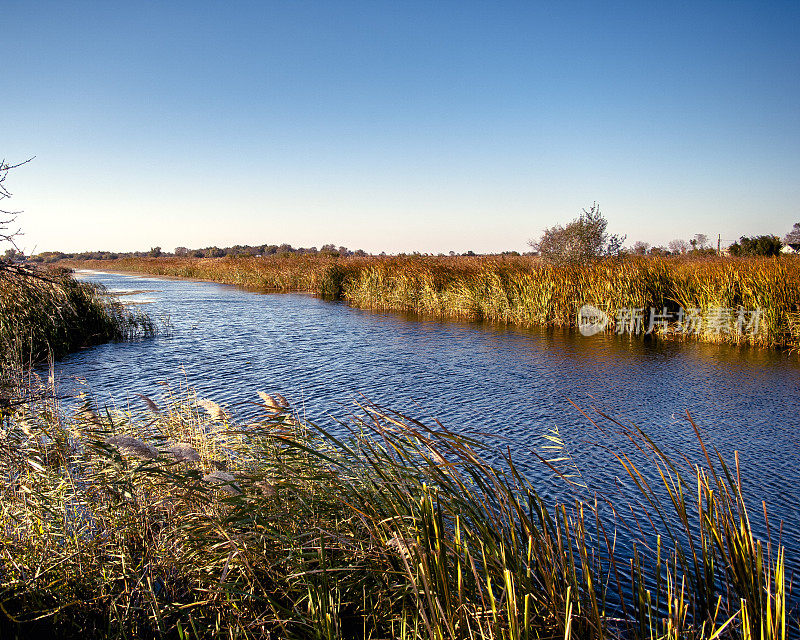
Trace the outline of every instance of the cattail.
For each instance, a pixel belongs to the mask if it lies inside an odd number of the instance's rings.
[[[187,443],[177,443],[169,447],[169,451],[173,454],[176,460],[183,462],[196,462],[201,460],[200,456],[194,447]]]
[[[97,426],[102,426],[99,418],[95,412],[88,407],[82,407],[76,414],[76,418],[81,421],[86,422],[93,424]]]
[[[286,398],[279,394],[274,394],[274,396],[261,391],[257,393],[263,401],[268,411],[274,413],[280,413],[286,410],[290,406]]]
[[[262,391],[258,392],[259,397],[263,400],[265,405],[269,408],[277,411],[281,409],[280,403],[272,396]]]
[[[445,458],[440,454],[433,448],[433,447],[429,446],[427,447],[430,452],[434,462],[439,466],[449,466],[449,464]]]
[[[207,399],[198,399],[197,404],[203,408],[209,415],[212,420],[225,421],[228,417],[226,413],[219,404]]]
[[[142,458],[151,459],[158,457],[158,450],[151,445],[131,436],[119,434],[105,439],[106,444],[112,445],[118,448],[120,452]]]
[[[386,546],[408,561],[412,559],[412,555],[411,548],[414,544],[414,542],[409,540],[400,538],[397,535],[393,536],[387,541]]]
[[[254,487],[258,489],[264,497],[272,497],[276,494],[275,486],[267,481],[265,480],[254,482]]]
[[[30,437],[33,433],[32,424],[28,420],[24,419],[20,420],[18,424],[20,428],[25,435]]]
[[[152,413],[157,414],[161,413],[159,408],[154,401],[153,401],[148,397],[142,394],[137,394],[146,404]]]
[[[241,490],[234,484],[235,477],[230,473],[218,470],[216,470],[210,473],[206,474],[202,477],[203,481],[211,484],[218,485],[220,489],[231,495],[237,495],[241,494]]]

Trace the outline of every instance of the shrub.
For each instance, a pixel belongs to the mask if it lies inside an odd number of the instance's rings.
[[[606,231],[608,222],[601,213],[599,204],[595,202],[588,211],[584,208],[581,215],[564,227],[559,225],[546,229],[538,242],[529,241],[529,245],[537,251],[545,261],[555,264],[574,264],[585,263],[602,257],[620,255],[625,236],[609,235]]]

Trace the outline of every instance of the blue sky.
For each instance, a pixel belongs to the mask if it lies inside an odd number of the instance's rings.
[[[36,160],[10,174],[6,182],[15,197],[4,204],[21,210],[27,250],[125,250],[287,242],[299,247],[332,243],[370,251],[520,251],[547,226],[567,222],[598,200],[613,232],[655,244],[700,233],[732,242],[741,235],[787,232],[800,216],[800,2],[645,3],[575,2],[524,3],[456,2],[35,2],[2,0],[3,96],[0,108],[0,155],[12,163],[36,155]]]

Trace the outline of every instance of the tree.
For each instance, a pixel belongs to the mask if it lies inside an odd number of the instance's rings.
[[[764,235],[751,237],[741,236],[739,240],[728,248],[732,256],[772,256],[779,255],[782,247],[782,243],[778,237],[773,235]]]
[[[546,261],[555,264],[583,263],[607,256],[616,256],[622,254],[622,246],[626,236],[611,235],[606,232],[608,221],[603,217],[598,203],[594,202],[589,210],[583,209],[581,215],[564,227],[559,225],[546,229],[539,241],[530,240],[528,244]]]
[[[690,244],[686,241],[682,239],[676,239],[668,242],[668,247],[671,252],[675,254],[685,254],[689,250]]]
[[[783,242],[786,245],[792,246],[794,248],[800,247],[800,222],[796,222],[793,226],[792,230],[785,235]]]
[[[147,254],[151,257],[160,257],[162,254],[161,247],[157,246],[151,248]]]
[[[632,249],[632,253],[639,255],[646,255],[650,246],[648,242],[638,241],[634,243]]]
[[[183,246],[179,247],[175,247],[174,252],[175,256],[183,257],[188,255],[190,250],[186,247],[181,247]]]
[[[708,236],[705,234],[699,233],[694,236],[693,241],[690,241],[692,245],[695,249],[701,249],[705,248],[708,243]]]
[[[17,211],[9,211],[4,209],[0,209],[0,242],[9,243],[15,252],[19,251],[14,238],[22,234],[19,228],[15,231],[11,230],[14,228],[17,215],[21,212]],[[0,201],[10,198],[12,194],[7,189],[4,183],[6,179],[8,172],[30,162],[33,158],[27,160],[15,165],[10,165],[4,160],[0,160]]]

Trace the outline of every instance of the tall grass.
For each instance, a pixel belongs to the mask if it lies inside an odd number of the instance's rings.
[[[72,416],[63,416],[53,399],[24,403],[8,415],[0,442],[0,518],[0,636],[105,638],[422,638],[433,640],[472,638],[783,638],[800,630],[788,611],[790,600],[783,549],[778,540],[761,541],[755,537],[735,465],[699,440],[707,456],[698,466],[670,457],[642,432],[602,416],[590,418],[607,435],[614,432],[630,445],[608,448],[608,460],[635,486],[638,504],[625,505],[589,490],[571,466],[562,468],[563,443],[553,437],[555,451],[540,458],[542,470],[562,480],[568,501],[550,504],[517,469],[511,456],[468,437],[368,404],[333,434],[302,419],[281,399],[261,394],[263,418],[236,420],[232,410],[187,392],[166,390],[165,401],[143,398],[142,411],[98,411],[87,403]]]
[[[273,256],[262,258],[238,257],[216,258],[165,257],[155,258],[123,258],[112,261],[96,261],[70,262],[71,265],[102,270],[143,273],[161,276],[206,280],[264,291],[290,292],[294,291],[311,292],[333,298],[341,298],[343,282],[350,279],[361,268],[370,262],[370,258],[352,258],[342,259],[323,256],[289,255],[277,257]]]
[[[203,259],[181,258],[145,258],[83,263],[96,268],[195,278],[276,291],[305,291],[343,299],[361,308],[412,312],[440,318],[476,319],[526,326],[537,325],[575,327],[580,307],[591,304],[609,315],[608,331],[624,330],[623,310],[641,309],[644,317],[641,333],[647,331],[650,309],[672,314],[672,322],[655,330],[662,336],[685,337],[675,318],[679,310],[694,311],[705,319],[690,336],[696,339],[763,346],[800,348],[800,258],[788,256],[773,258],[629,258],[559,268],[529,257],[390,257],[340,258],[290,256],[286,257]],[[759,311],[758,331],[735,331],[737,313]],[[709,317],[729,313],[724,331],[711,324]]]
[[[646,332],[650,309],[672,313],[673,321],[661,329],[662,335],[679,335],[674,318],[680,309],[696,310],[703,319],[716,312],[725,311],[734,316],[741,311],[761,310],[758,331],[735,331],[731,321],[724,331],[716,331],[705,321],[694,336],[702,340],[754,344],[762,346],[798,346],[797,313],[800,308],[800,261],[793,258],[765,259],[705,259],[701,260],[628,257],[623,260],[610,260],[579,266],[555,267],[536,260],[483,258],[461,264],[421,260],[402,263],[380,262],[359,271],[344,287],[344,297],[355,305],[369,308],[403,310],[439,317],[456,317],[524,325],[575,326],[579,309],[585,304],[593,305],[609,315],[609,330],[620,330],[621,311],[638,308],[644,315],[640,333]]]
[[[53,356],[57,358],[83,347],[115,339],[126,339],[154,333],[153,324],[145,314],[130,311],[118,302],[108,297],[102,289],[91,284],[79,282],[63,271],[30,270],[22,268],[6,267],[0,271],[0,352],[4,362],[31,363]]]

